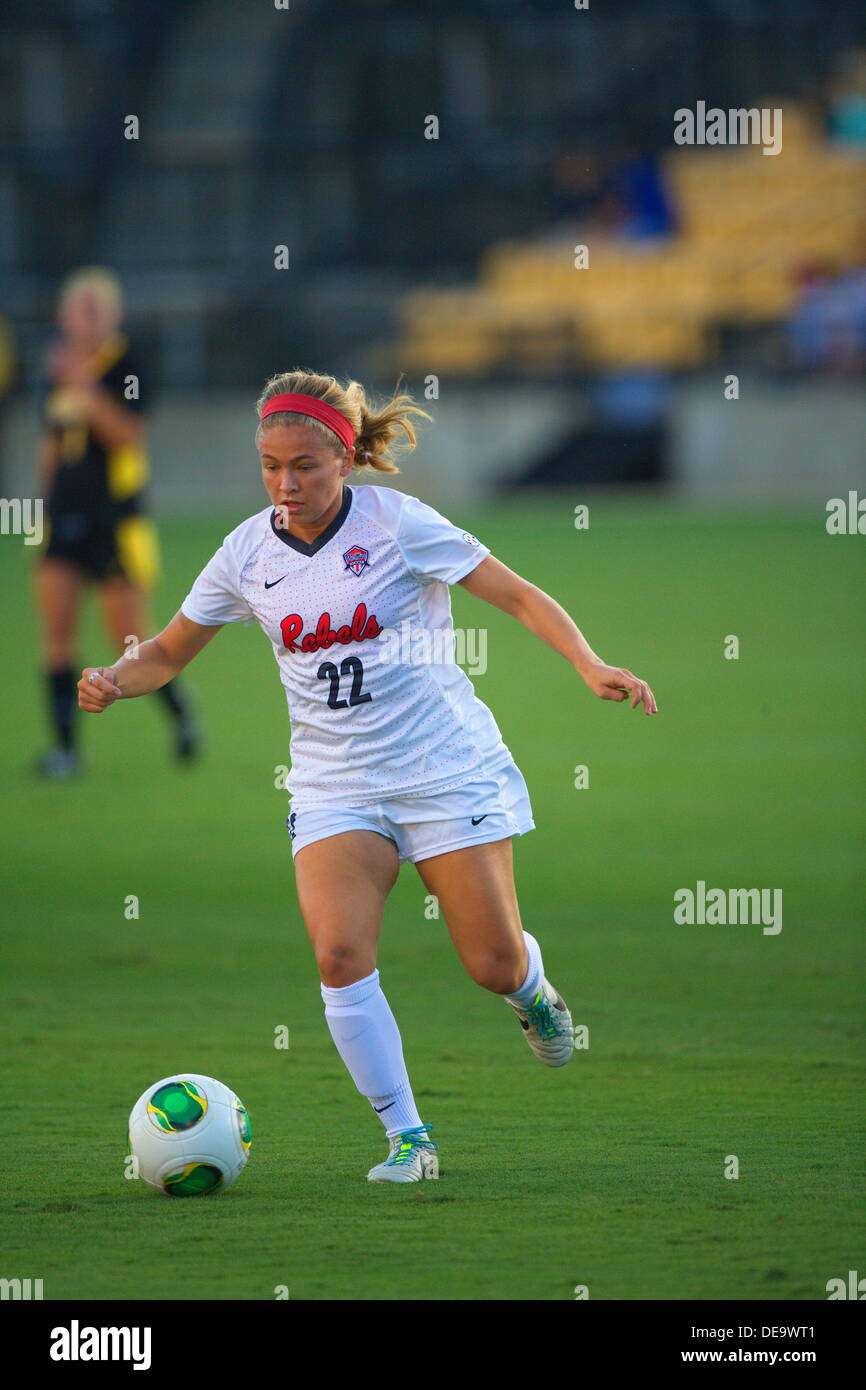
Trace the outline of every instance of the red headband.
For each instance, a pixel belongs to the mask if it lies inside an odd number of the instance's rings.
[[[289,412],[307,415],[319,420],[331,429],[348,449],[353,446],[355,439],[355,431],[350,421],[338,410],[316,397],[300,393],[286,393],[273,396],[265,404],[261,412],[260,421],[272,414],[280,412]]]

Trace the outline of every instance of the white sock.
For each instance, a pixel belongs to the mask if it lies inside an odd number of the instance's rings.
[[[524,930],[524,939],[528,955],[528,968],[526,976],[521,986],[515,993],[503,996],[511,1002],[523,1006],[531,1005],[540,989],[544,974],[543,962],[539,945],[535,938]]]
[[[389,1138],[409,1129],[423,1127],[413,1096],[404,1060],[400,1035],[395,1018],[379,985],[379,973],[376,969],[371,975],[344,988],[321,987],[326,1019],[334,1042],[359,1092],[368,1098],[381,1119]]]

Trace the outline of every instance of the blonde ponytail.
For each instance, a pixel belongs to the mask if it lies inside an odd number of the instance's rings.
[[[333,377],[300,368],[271,377],[256,404],[257,415],[273,396],[286,393],[303,393],[324,401],[347,417],[355,431],[355,467],[388,473],[400,472],[392,457],[415,450],[417,439],[412,417],[417,416],[433,421],[429,414],[414,404],[411,394],[395,394],[387,404],[377,404],[368,397],[362,384],[351,379],[344,387]],[[264,430],[273,424],[301,423],[314,429],[333,446],[337,454],[343,453],[343,445],[329,427],[307,415],[277,411],[259,425],[256,435],[257,444]]]

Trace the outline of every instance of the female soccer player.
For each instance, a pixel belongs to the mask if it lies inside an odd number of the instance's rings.
[[[566,1064],[574,1049],[570,1011],[545,976],[539,943],[522,928],[513,878],[511,837],[534,828],[527,787],[490,713],[454,660],[425,665],[395,660],[397,634],[412,637],[453,636],[448,585],[456,583],[511,615],[564,657],[598,697],[657,712],[651,689],[628,670],[604,665],[557,602],[493,557],[487,547],[427,505],[390,487],[346,485],[354,465],[393,473],[392,447],[400,432],[414,449],[413,415],[425,415],[403,394],[376,410],[359,384],[300,370],[270,380],[258,404],[257,442],[269,506],[230,532],[163,633],[111,668],[86,668],[78,685],[81,709],[99,714],[117,699],[144,695],[175,677],[226,623],[259,621],[271,642],[287,697],[292,729],[289,827],[300,907],[318,962],[326,1019],[337,1048],[357,1088],[381,1117],[390,1145],[389,1157],[367,1174],[370,1181],[408,1182],[438,1177],[437,1147],[416,1108],[397,1025],[379,982],[376,958],[383,907],[403,861],[415,863],[426,889],[437,897],[459,956],[473,981],[508,1001],[536,1058],[551,1067]]]
[[[40,492],[47,498],[47,540],[37,568],[36,585],[44,636],[44,661],[55,744],[36,766],[41,774],[56,778],[73,776],[80,767],[74,737],[76,681],[73,665],[75,636],[83,584],[90,579],[99,586],[106,629],[118,647],[148,631],[147,596],[156,576],[157,550],[154,526],[144,514],[144,489],[149,471],[144,446],[144,396],[140,373],[127,339],[121,332],[122,300],[118,279],[105,268],[89,267],[73,272],[61,289],[58,312],[61,337],[48,356],[52,383],[44,404],[44,425],[39,454]],[[196,749],[196,732],[188,707],[175,684],[166,684],[160,692],[172,721],[175,753],[188,759]]]

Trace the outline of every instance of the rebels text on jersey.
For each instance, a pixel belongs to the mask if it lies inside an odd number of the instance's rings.
[[[453,659],[453,630],[448,585],[460,581],[490,553],[489,549],[418,499],[387,487],[345,485],[341,510],[311,544],[288,533],[270,506],[232,531],[195,582],[180,611],[201,626],[257,620],[271,642],[287,697],[291,727],[291,771],[287,784],[291,796],[309,803],[370,803],[390,797],[446,791],[495,771],[511,758],[489,709],[476,697],[470,681]],[[413,653],[426,650],[435,660],[417,661]],[[411,640],[422,630],[427,644]]]

